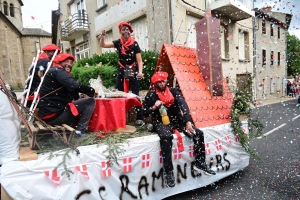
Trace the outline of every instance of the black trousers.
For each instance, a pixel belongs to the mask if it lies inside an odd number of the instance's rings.
[[[172,127],[163,125],[162,123],[158,123],[154,125],[157,133],[160,138],[160,145],[162,153],[164,171],[167,173],[171,171],[173,171],[172,154],[172,144],[173,134]],[[196,161],[197,161],[201,163],[205,162],[205,149],[204,138],[204,134],[201,130],[197,129],[195,129],[196,134],[192,137],[193,141],[194,145],[194,153],[196,157]],[[176,127],[178,131],[183,132],[186,136],[190,138],[191,136],[188,135],[185,129],[185,124],[181,124],[183,125]]]
[[[120,69],[119,70],[116,82],[116,88],[120,91],[124,91],[124,72],[122,72],[120,71],[125,69],[122,69],[124,68]],[[135,79],[130,81],[129,84],[131,87],[131,89],[132,93],[137,95],[138,96],[139,96],[140,84],[140,80],[137,80],[135,77]],[[136,114],[137,112],[136,120],[143,120],[143,111],[142,106],[135,106]]]
[[[69,107],[67,106],[63,112],[58,116],[53,119],[45,120],[45,122],[51,125],[58,125],[65,124],[69,125],[73,127],[77,130],[82,131],[86,128],[91,117],[94,109],[95,107],[95,102],[94,98],[90,97],[86,98],[85,98],[74,101],[73,103],[77,108],[79,114],[78,116],[74,116],[71,111]],[[77,120],[79,122],[76,124]]]

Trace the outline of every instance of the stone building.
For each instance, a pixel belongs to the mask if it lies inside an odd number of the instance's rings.
[[[0,0],[0,47],[1,45],[0,54],[0,75],[2,79],[6,82],[10,84],[14,87],[23,88],[25,84],[25,81],[28,75],[28,69],[32,62],[33,57],[35,57],[38,51],[45,45],[51,42],[51,34],[41,29],[23,28],[21,7],[25,4],[20,0]]]
[[[255,9],[254,42],[254,48],[256,51],[256,57],[254,58],[255,66],[254,70],[255,78],[255,89],[257,100],[278,98],[286,95],[286,91],[287,65],[286,59],[287,51],[287,35],[288,29],[293,15],[277,12],[273,12],[270,7],[259,9]]]
[[[65,51],[71,53],[80,59],[109,51],[114,51],[114,49],[100,49],[96,36],[100,31],[105,29],[108,34],[105,40],[110,41],[120,38],[117,24],[122,21],[127,21],[133,26],[135,39],[137,40],[142,50],[153,50],[160,51],[163,44],[176,44],[196,48],[196,32],[193,24],[203,17],[206,9],[210,8],[213,16],[221,19],[220,29],[221,33],[220,44],[220,55],[222,56],[223,76],[229,77],[235,81],[237,77],[239,81],[246,71],[253,73],[252,18],[255,14],[252,10],[252,0],[235,1],[223,0],[212,0],[209,5],[206,1],[179,0],[155,1],[149,0],[129,1],[107,0],[59,0],[60,6],[59,11],[61,15],[56,42],[61,44],[61,48]]]

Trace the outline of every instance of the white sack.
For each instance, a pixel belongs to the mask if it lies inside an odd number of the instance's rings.
[[[10,102],[7,96],[1,91],[0,92],[0,146],[0,165],[1,165],[6,162],[12,160],[17,160],[19,157],[19,145],[21,137],[20,130],[20,120],[16,111]]]

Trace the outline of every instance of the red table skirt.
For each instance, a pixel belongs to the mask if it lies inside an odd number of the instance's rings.
[[[126,115],[127,111],[134,106],[142,106],[142,105],[138,100],[137,98],[96,98],[96,105],[92,116],[89,122],[89,129],[94,132],[96,131],[103,130],[105,131],[114,130],[118,128],[122,128],[126,127]]]

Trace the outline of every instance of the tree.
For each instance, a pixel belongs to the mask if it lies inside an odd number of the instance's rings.
[[[294,76],[300,74],[300,40],[295,36],[288,33],[287,36],[287,50],[288,68],[288,75],[290,75]],[[280,59],[279,57],[278,59]]]

